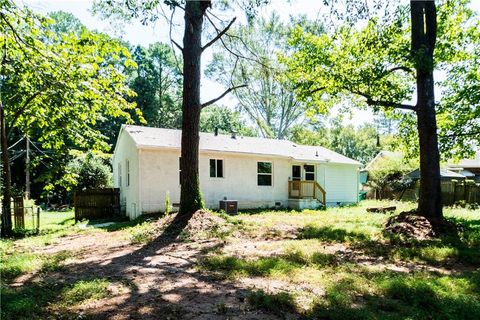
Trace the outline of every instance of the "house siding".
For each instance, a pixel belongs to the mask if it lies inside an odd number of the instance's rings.
[[[205,203],[208,208],[217,209],[220,201],[226,198],[230,200],[238,200],[239,209],[260,208],[273,207],[279,204],[284,207],[288,207],[288,181],[291,177],[292,171],[292,164],[304,165],[304,163],[280,157],[227,152],[200,151],[199,164],[200,183]],[[165,205],[166,195],[169,194],[171,203],[180,203],[179,162],[180,150],[165,148],[139,148],[129,134],[121,131],[112,163],[114,179],[114,186],[121,189],[121,200],[126,215],[132,219],[144,213],[165,211]],[[354,203],[358,201],[358,165],[327,163],[317,164],[315,164],[316,181],[326,190],[327,205],[336,205],[340,203]],[[257,165],[259,161],[273,162],[273,181],[272,186],[257,186]],[[211,178],[209,172],[209,159],[223,159],[224,178]],[[130,186],[126,186],[126,159],[130,160]],[[121,163],[122,185],[119,185],[118,163]],[[302,178],[304,173],[302,168]]]
[[[333,205],[347,203],[354,203],[358,202],[358,192],[359,188],[358,181],[358,173],[359,175],[358,167],[354,166],[338,164],[325,164],[324,183],[324,187],[326,191],[326,199],[327,205]]]
[[[202,152],[199,159],[200,183],[203,196],[207,207],[217,210],[220,200],[226,198],[232,200],[238,200],[240,209],[264,207],[273,207],[278,201],[283,206],[287,206],[288,201],[288,179],[291,171],[290,162],[286,159],[233,154],[218,153],[212,152],[208,153]],[[141,193],[141,208],[143,213],[165,211],[165,204],[166,194],[169,194],[171,203],[180,203],[179,164],[180,150],[163,150],[147,149],[142,151],[140,159],[140,166],[141,170],[140,179],[142,184]],[[257,186],[257,165],[258,161],[273,162],[273,186]],[[209,159],[223,159],[224,178],[211,178],[209,174]]]
[[[139,150],[130,136],[124,132],[121,132],[117,143],[117,147],[112,162],[114,182],[114,188],[120,188],[120,201],[122,206],[122,210],[126,213],[126,215],[133,219],[139,216],[141,212],[139,197],[140,184],[139,175]],[[129,161],[130,173],[130,182],[127,187],[127,168],[126,164],[127,160]],[[119,171],[118,173],[119,163],[121,166],[121,185],[119,185]]]

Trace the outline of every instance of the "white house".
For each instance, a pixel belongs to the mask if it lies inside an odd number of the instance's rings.
[[[287,140],[281,140],[201,133],[199,161],[201,190],[207,207],[214,209],[219,207],[219,200],[237,200],[239,209],[282,206],[300,209],[308,207],[317,207],[322,204],[331,205],[354,203],[358,201],[359,181],[358,173],[361,163],[322,147],[299,145]],[[180,199],[180,158],[181,130],[176,130],[124,125],[120,131],[113,157],[113,167],[114,185],[121,190],[121,201],[129,217],[134,218],[144,213],[165,211],[165,200],[168,193],[172,203],[178,203]]]

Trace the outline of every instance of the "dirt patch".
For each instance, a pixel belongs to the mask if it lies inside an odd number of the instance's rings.
[[[415,210],[411,211],[403,212],[396,216],[390,217],[386,222],[384,230],[394,235],[400,236],[409,239],[419,240],[420,241],[425,240],[429,240],[433,239],[436,235],[432,224],[428,219],[422,216],[417,215]]]
[[[206,232],[211,232],[225,226],[226,222],[225,220],[207,211],[203,210],[198,210],[192,216],[184,230],[187,232],[190,238],[197,239],[197,236],[205,233]]]

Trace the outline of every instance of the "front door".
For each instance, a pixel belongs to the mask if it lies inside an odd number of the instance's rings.
[[[299,165],[292,165],[292,186],[291,190],[293,191],[293,195],[295,196],[299,195],[301,175],[301,166]]]
[[[292,180],[301,180],[301,166],[299,165],[292,165]]]

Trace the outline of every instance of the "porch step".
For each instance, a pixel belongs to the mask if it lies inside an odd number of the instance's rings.
[[[319,209],[324,207],[324,206],[319,200],[312,198],[304,198],[300,199],[292,198],[288,200],[288,208],[295,210],[312,209]]]

